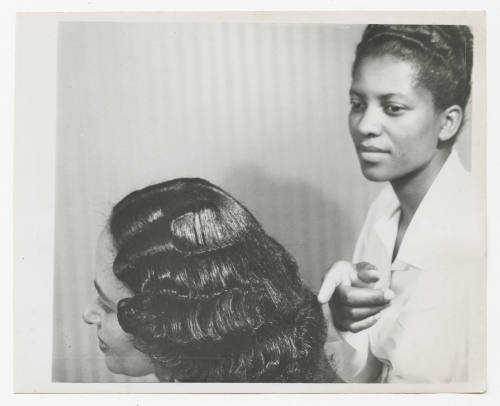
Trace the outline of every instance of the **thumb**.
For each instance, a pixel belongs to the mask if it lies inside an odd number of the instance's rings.
[[[357,272],[356,279],[352,283],[353,286],[360,287],[373,287],[380,279],[380,273],[376,267],[370,263],[366,262],[361,262],[354,265]]]
[[[336,289],[339,285],[344,284],[350,286],[352,280],[356,278],[356,271],[353,264],[349,262],[345,261],[338,261],[328,270],[325,276],[318,295],[318,301],[321,303],[328,303]]]

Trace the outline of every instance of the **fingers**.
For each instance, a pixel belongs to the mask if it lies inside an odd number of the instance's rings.
[[[371,327],[378,321],[382,314],[378,313],[374,315],[359,321],[341,320],[340,321],[334,320],[334,324],[336,328],[342,331],[349,331],[353,333],[356,333]]]
[[[359,321],[374,315],[387,308],[387,305],[383,306],[363,307],[360,308],[352,307],[342,307],[342,312],[345,318],[350,320],[354,322],[355,321]]]
[[[328,272],[323,283],[318,296],[318,300],[323,303],[328,303],[332,319],[337,329],[355,333],[371,327],[379,320],[382,311],[388,306],[395,295],[390,289],[376,289],[376,283],[380,281],[380,273],[371,263],[363,262],[354,265],[347,262],[338,262]]]
[[[318,301],[321,303],[328,303],[336,289],[342,284],[346,285],[350,285],[351,281],[356,273],[353,264],[346,261],[339,261],[332,266],[329,270],[325,276],[318,295]]]
[[[340,304],[352,307],[362,307],[383,306],[389,304],[392,299],[395,295],[391,290],[369,289],[342,285],[337,288],[336,295]]]

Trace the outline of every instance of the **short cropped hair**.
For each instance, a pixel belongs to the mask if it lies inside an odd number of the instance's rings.
[[[357,46],[355,59],[352,69],[353,76],[363,58],[390,55],[407,61],[413,64],[417,71],[417,81],[432,93],[436,109],[443,110],[453,105],[457,105],[465,110],[471,91],[471,76],[473,60],[473,37],[469,27],[460,25],[368,25],[363,34],[361,42]]]
[[[110,230],[117,252],[113,267],[115,275],[132,289],[134,296],[118,302],[118,320],[124,331],[134,336],[136,347],[151,356],[159,380],[251,382],[311,382],[321,354],[325,336],[325,326],[320,307],[314,294],[301,281],[296,262],[284,248],[266,233],[248,210],[226,192],[203,179],[183,178],[160,183],[129,194],[114,207],[110,219]]]

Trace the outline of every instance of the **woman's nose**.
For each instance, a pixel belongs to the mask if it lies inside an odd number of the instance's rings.
[[[100,320],[100,316],[99,313],[96,308],[92,305],[88,305],[87,307],[82,314],[82,318],[85,323],[90,324],[98,324]]]
[[[359,134],[368,137],[374,137],[380,135],[382,126],[381,117],[378,110],[372,107],[368,107],[360,117],[356,124],[356,129]]]

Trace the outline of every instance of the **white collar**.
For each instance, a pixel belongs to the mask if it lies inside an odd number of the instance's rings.
[[[409,265],[422,269],[427,269],[433,265],[440,256],[445,256],[456,251],[457,245],[455,241],[457,237],[455,230],[456,224],[464,221],[463,216],[464,210],[463,201],[467,199],[468,190],[466,191],[469,175],[463,166],[456,151],[453,150],[441,169],[416,211],[406,232],[393,265],[394,270],[404,269]],[[384,243],[389,254],[392,255],[401,210],[399,201],[391,186],[385,191],[384,208],[374,228]]]

